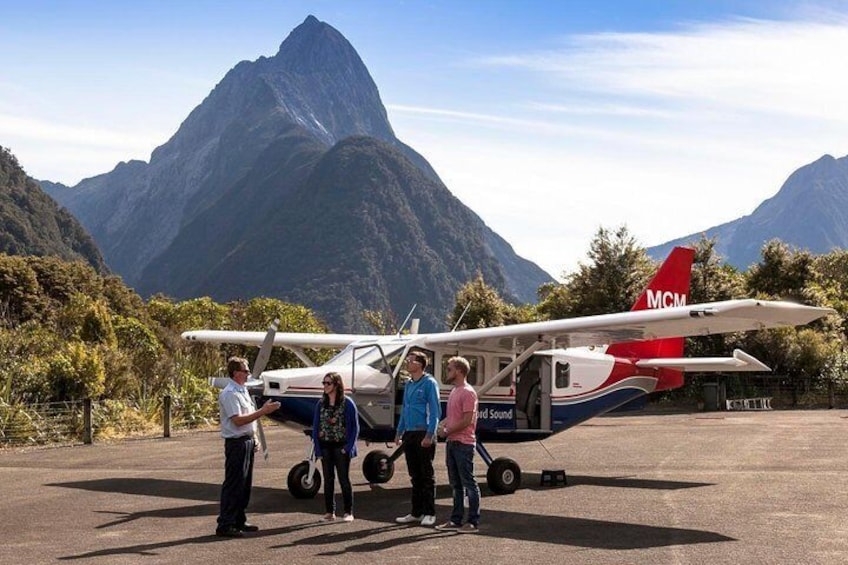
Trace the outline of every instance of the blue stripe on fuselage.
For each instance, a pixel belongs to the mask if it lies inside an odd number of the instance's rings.
[[[558,400],[552,403],[552,433],[557,433],[612,410],[637,398],[645,396],[646,392],[639,388],[621,388],[582,402]],[[515,406],[513,397],[503,401],[489,402],[484,401],[479,403],[477,433],[478,438],[485,442],[513,442],[540,438],[539,433],[534,430],[515,429]],[[283,423],[293,423],[307,428],[312,426],[314,408],[320,397],[284,395],[280,397],[261,397],[256,404],[260,405],[270,398],[281,402],[281,408],[268,416],[274,420]],[[377,442],[391,442],[395,436],[395,429],[373,429],[360,418],[360,440]],[[446,402],[441,402],[442,415],[446,410]]]

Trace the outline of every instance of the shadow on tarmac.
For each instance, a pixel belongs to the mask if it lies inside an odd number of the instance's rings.
[[[602,477],[582,475],[567,475],[567,485],[559,485],[554,487],[541,485],[541,473],[530,473],[522,472],[522,489],[539,490],[548,490],[565,486],[574,486],[585,485],[621,488],[633,488],[657,490],[675,490],[711,486],[715,485],[712,483],[640,479],[632,477]]]
[[[266,529],[250,534],[249,538],[262,538],[309,531],[315,528],[324,529],[319,533],[268,547],[274,549],[303,545],[328,545],[327,551],[320,554],[330,556],[358,552],[368,552],[460,534],[413,526],[396,525],[392,518],[406,509],[412,491],[408,488],[385,489],[378,486],[368,491],[355,491],[357,522],[345,531],[327,531],[327,524],[317,521],[324,510],[320,495],[313,500],[301,500],[288,496],[284,489],[254,487],[249,510],[250,514],[297,513],[315,514],[315,518],[292,526]],[[735,539],[714,532],[530,513],[487,509],[485,513],[485,522],[477,535],[591,548],[622,550],[731,541]],[[218,513],[219,485],[185,481],[137,478],[112,478],[51,484],[46,485],[84,490],[202,501],[207,503],[129,513],[100,510],[96,512],[120,517],[97,528],[106,528],[144,518],[175,518],[209,516],[211,528]],[[66,560],[112,555],[155,555],[157,550],[176,546],[228,541],[211,535],[106,549],[60,558]],[[692,488],[710,483],[700,483],[579,476],[569,476],[569,485],[593,485],[630,488],[667,489]],[[439,514],[449,514],[451,494],[449,485],[439,485],[436,498],[447,502],[437,505]],[[384,526],[360,529],[355,526],[364,522],[389,522]],[[538,475],[529,474],[524,478],[529,483],[539,485]],[[367,537],[382,536],[396,534],[389,539],[362,540]]]

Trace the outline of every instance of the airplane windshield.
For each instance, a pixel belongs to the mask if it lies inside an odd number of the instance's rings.
[[[326,363],[328,365],[349,365],[355,360],[356,364],[364,363],[379,369],[383,370],[383,358],[378,347],[377,348],[375,343],[372,347],[364,347],[360,344],[351,344],[346,347]],[[390,364],[393,371],[400,357],[400,353],[405,345],[402,344],[385,347],[383,353]],[[355,358],[353,352],[356,347],[360,347],[355,352]]]
[[[398,345],[398,346],[387,348],[383,353],[389,365],[389,375],[393,374],[397,364],[401,358],[401,354],[404,349],[404,345]],[[384,370],[385,368],[383,357],[378,354],[370,363],[370,367],[380,370]]]
[[[354,360],[351,352],[355,349],[355,344],[350,344],[329,360],[326,364],[329,365],[349,365]],[[367,354],[369,350],[365,349],[361,349],[356,352],[356,360],[358,361]]]

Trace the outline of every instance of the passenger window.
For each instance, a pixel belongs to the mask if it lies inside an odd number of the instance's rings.
[[[567,388],[570,383],[570,364],[557,362],[555,365],[555,384],[556,388]]]
[[[470,369],[467,379],[468,383],[473,386],[477,386],[478,382],[478,374],[482,373],[484,364],[482,358],[475,356],[464,356],[469,361]],[[442,357],[441,364],[441,383],[445,385],[450,385],[447,379],[447,366],[449,359],[454,355],[446,355]]]
[[[503,387],[511,387],[514,372],[514,370],[503,377],[499,382],[498,386]],[[509,358],[498,358],[499,365],[498,372],[502,371],[505,368],[513,361]]]

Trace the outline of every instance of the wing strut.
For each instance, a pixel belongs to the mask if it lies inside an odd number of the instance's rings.
[[[538,350],[549,345],[549,342],[545,341],[540,337],[519,355],[508,365],[498,372],[497,375],[482,386],[476,389],[478,396],[481,396],[497,385],[503,377],[508,374],[525,361],[534,353]]]
[[[303,349],[299,347],[289,346],[284,346],[288,349],[307,367],[316,367],[315,362],[310,358],[308,356]]]

